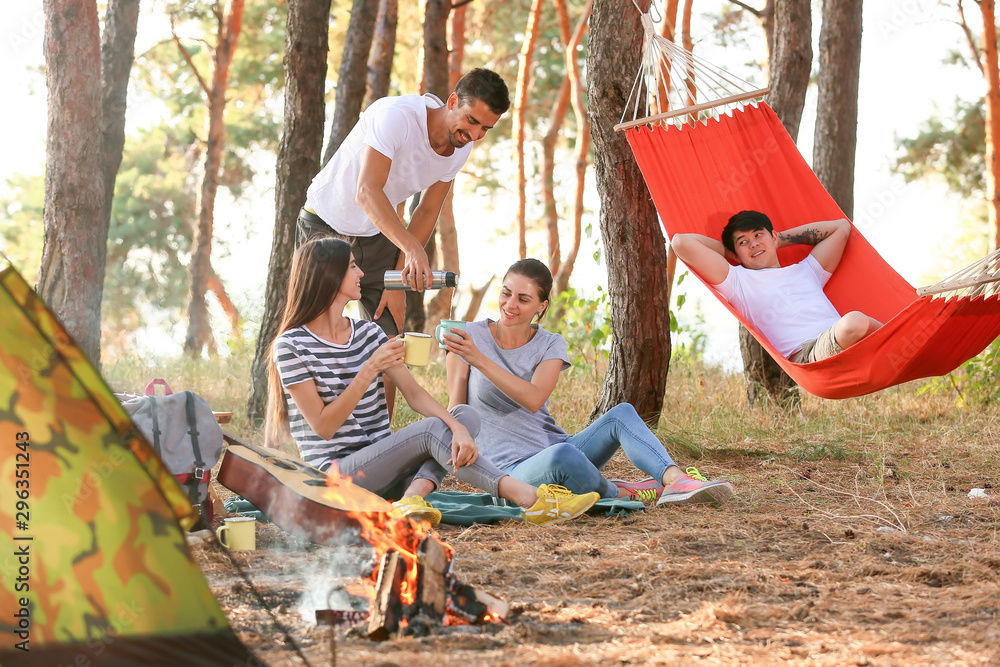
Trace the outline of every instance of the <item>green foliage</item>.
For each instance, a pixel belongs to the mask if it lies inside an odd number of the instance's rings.
[[[704,316],[700,311],[696,311],[692,317],[688,319],[688,324],[682,327],[677,317],[677,313],[683,309],[686,303],[686,294],[676,292],[690,274],[687,270],[680,272],[673,288],[676,294],[676,306],[670,310],[670,328],[673,342],[671,350],[672,362],[694,361],[702,359],[707,344],[708,336],[705,330],[705,321]]]
[[[955,371],[944,377],[930,379],[919,391],[920,394],[936,394],[955,391],[957,406],[991,407],[1000,403],[1000,339],[992,343],[981,354],[966,362]]]
[[[125,328],[134,329],[148,322],[143,310],[153,307],[171,313],[176,320],[185,301],[188,285],[187,260],[191,247],[192,223],[197,217],[196,203],[197,181],[192,172],[201,154],[193,150],[191,135],[182,128],[164,126],[138,132],[128,141],[116,182],[109,235],[103,316],[104,324],[112,329]]]
[[[32,176],[21,174],[16,174],[6,182],[10,195],[0,199],[0,210],[4,211],[0,219],[0,249],[11,259],[30,285],[37,281],[41,261],[44,233],[43,222],[44,188],[44,179],[40,176]]]
[[[950,117],[934,116],[923,122],[916,137],[896,139],[901,152],[892,168],[909,182],[920,179],[942,179],[950,190],[967,199],[985,199],[985,132],[984,99],[973,102],[956,100],[953,113]]]
[[[493,2],[477,8],[476,2],[469,6],[466,35],[464,71],[481,66],[489,67],[499,73],[507,83],[513,106],[499,126],[482,140],[465,168],[477,173],[477,185],[505,197],[516,196],[509,182],[510,155],[512,150],[511,124],[521,50],[531,4],[530,0],[518,0],[514,2]],[[525,141],[526,162],[529,170],[541,160],[541,139],[548,130],[550,110],[555,106],[562,83],[566,76],[565,51],[553,6],[547,2],[543,7],[539,33],[534,49],[526,114]],[[575,118],[571,108],[564,119],[561,141],[570,147],[575,140]],[[575,26],[586,4],[584,0],[570,0],[568,6],[571,29]],[[579,56],[583,76],[583,61],[587,41],[586,35]],[[585,96],[587,88],[585,79],[582,83]],[[396,64],[401,60],[397,52]]]
[[[608,294],[599,286],[597,297],[591,299],[579,295],[573,288],[569,288],[558,295],[552,303],[552,311],[563,314],[550,330],[562,335],[568,343],[570,359],[574,366],[585,371],[596,371],[600,366],[599,361],[608,359],[611,338],[610,311],[610,302]]]
[[[263,0],[248,0],[245,5],[241,31],[229,73],[225,122],[225,142],[220,183],[238,198],[255,174],[254,152],[276,150],[282,126],[279,93],[284,84],[282,56],[285,44],[286,3]],[[136,55],[132,81],[139,96],[161,101],[167,113],[167,124],[190,135],[192,143],[204,141],[207,128],[207,93],[201,85],[210,86],[213,74],[212,57],[218,30],[218,22],[213,12],[218,3],[203,0],[166,2],[166,12],[173,20],[179,40],[190,56],[193,66],[187,63],[174,40],[166,39],[144,53]]]

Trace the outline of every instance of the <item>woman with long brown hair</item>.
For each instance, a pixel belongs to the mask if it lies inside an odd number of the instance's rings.
[[[421,387],[403,364],[404,345],[400,337],[389,339],[375,323],[345,317],[344,306],[360,297],[361,272],[346,241],[328,238],[310,241],[295,251],[286,306],[279,334],[273,343],[269,383],[271,413],[268,421],[274,443],[277,429],[294,437],[303,461],[323,471],[335,466],[341,475],[350,476],[356,484],[387,498],[403,498],[396,505],[400,514],[437,523],[442,515],[422,499],[439,485],[449,466],[461,480],[520,505],[525,521],[538,524],[563,521],[583,514],[598,498],[597,494],[574,495],[558,485],[532,486],[506,475],[480,456],[474,438],[480,427],[479,413],[466,405],[449,412]],[[396,384],[411,409],[427,418],[391,433],[390,418],[385,399],[383,374]]]
[[[693,467],[683,472],[639,416],[633,406],[625,402],[614,407],[579,433],[571,436],[558,426],[548,411],[549,400],[562,371],[570,367],[567,342],[561,335],[544,330],[538,323],[547,311],[553,280],[547,265],[530,257],[514,263],[504,277],[500,293],[498,319],[468,323],[465,331],[454,329],[445,337],[450,405],[455,409],[468,402],[482,417],[479,439],[484,454],[504,472],[532,484],[559,483],[576,493],[596,492],[605,498],[629,498],[665,504],[682,503],[723,503],[733,495],[729,482],[705,480]],[[600,470],[620,448],[634,465],[651,477],[638,483],[604,478]]]

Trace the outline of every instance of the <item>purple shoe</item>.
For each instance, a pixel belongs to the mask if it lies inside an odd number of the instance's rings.
[[[612,483],[621,490],[626,491],[628,499],[651,503],[657,501],[664,489],[663,483],[651,477],[638,482],[631,482],[619,479],[609,479],[608,481]]]
[[[722,504],[732,497],[734,492],[731,483],[722,481],[702,481],[686,475],[679,480],[664,488],[657,501],[656,505],[672,504],[712,504],[717,506]]]

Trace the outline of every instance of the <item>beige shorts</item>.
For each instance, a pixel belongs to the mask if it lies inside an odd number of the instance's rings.
[[[803,364],[818,361],[842,352],[843,348],[838,344],[835,338],[835,333],[836,323],[829,329],[823,332],[815,338],[803,342],[801,350],[790,359],[795,363]]]

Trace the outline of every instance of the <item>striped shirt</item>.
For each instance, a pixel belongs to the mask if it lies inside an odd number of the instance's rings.
[[[303,326],[286,331],[277,338],[274,348],[274,359],[283,388],[309,380],[313,381],[325,406],[341,394],[357,375],[364,363],[388,338],[376,324],[366,321],[351,320],[352,326],[351,338],[344,346],[324,340]],[[390,421],[385,399],[383,380],[381,372],[367,389],[351,414],[329,441],[315,433],[306,421],[286,389],[285,393],[290,431],[297,444],[302,459],[311,466],[325,471],[332,462],[390,435]]]

